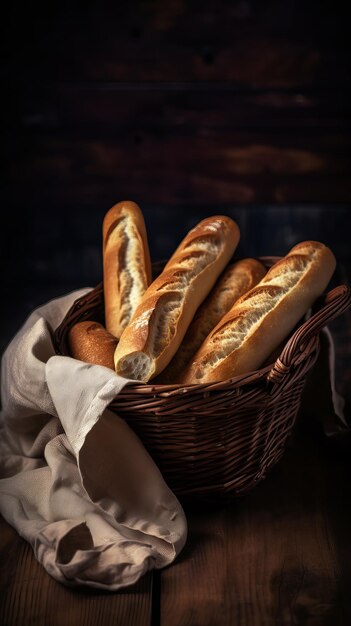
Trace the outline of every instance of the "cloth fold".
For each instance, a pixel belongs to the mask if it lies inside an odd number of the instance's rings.
[[[116,590],[134,583],[149,570],[166,566],[173,561],[185,544],[187,533],[186,518],[179,502],[164,481],[158,469],[138,438],[123,420],[109,410],[108,405],[130,381],[120,377],[107,368],[84,363],[68,357],[56,357],[52,342],[52,333],[74,301],[90,290],[84,289],[54,300],[34,311],[9,345],[2,358],[1,377],[2,406],[0,440],[0,512],[32,546],[37,559],[54,578],[67,585],[83,585],[112,590]]]

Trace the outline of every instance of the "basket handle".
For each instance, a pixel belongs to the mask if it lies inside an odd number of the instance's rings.
[[[313,309],[315,311],[309,319],[300,326],[288,341],[279,357],[275,362],[267,378],[271,382],[280,383],[285,375],[289,372],[290,367],[304,358],[304,353],[308,350],[310,343],[323,327],[347,310],[351,305],[351,288],[345,285],[342,285],[335,288],[317,300]]]

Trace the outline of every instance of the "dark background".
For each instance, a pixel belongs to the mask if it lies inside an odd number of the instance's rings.
[[[153,260],[169,256],[190,227],[207,215],[222,213],[231,215],[242,229],[238,255],[285,254],[294,244],[305,239],[320,240],[333,248],[339,264],[333,283],[351,281],[350,233],[351,217],[349,79],[349,20],[340,3],[296,0],[188,1],[184,0],[160,1],[152,0],[88,8],[86,3],[61,2],[58,7],[12,4],[3,15],[3,133],[4,165],[1,238],[2,296],[1,349],[34,307],[69,290],[98,283],[102,276],[101,251],[101,223],[106,210],[123,198],[137,201],[145,214]],[[333,327],[338,340],[339,386],[345,392],[348,380],[350,318],[346,316]]]

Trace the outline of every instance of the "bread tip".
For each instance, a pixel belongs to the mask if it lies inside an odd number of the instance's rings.
[[[146,353],[139,351],[135,351],[121,357],[120,358],[117,352],[119,347],[117,347],[114,360],[116,373],[120,376],[141,382],[148,382],[154,373],[155,368],[151,358]]]

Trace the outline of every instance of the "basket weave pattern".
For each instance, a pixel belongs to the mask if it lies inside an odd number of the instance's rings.
[[[133,384],[125,387],[111,404],[110,408],[124,418],[141,439],[160,469],[170,488],[179,496],[236,496],[246,493],[261,481],[282,456],[286,441],[293,427],[300,404],[302,391],[307,375],[317,359],[319,347],[319,331],[330,321],[347,309],[351,303],[350,288],[341,285],[327,294],[318,304],[318,311],[309,319],[300,325],[287,342],[278,359],[272,364],[257,371],[222,382],[188,386],[176,385]],[[67,332],[76,322],[90,319],[103,322],[103,288],[101,283],[92,291],[75,302],[55,332],[54,339],[57,354],[68,355]],[[268,268],[276,258],[263,258]]]

